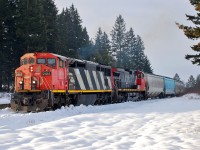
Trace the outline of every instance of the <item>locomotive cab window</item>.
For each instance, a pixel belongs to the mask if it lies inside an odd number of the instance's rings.
[[[51,66],[55,67],[56,65],[56,59],[52,58],[48,58],[48,64]]]
[[[21,65],[25,65],[29,63],[28,62],[26,58],[25,58],[21,60]]]
[[[35,62],[34,58],[29,58],[29,64],[34,64]]]
[[[136,75],[138,76],[136,77],[140,78],[144,78],[144,74],[140,73]]]
[[[141,74],[138,74],[137,77],[140,78],[141,78]]]
[[[46,59],[44,58],[38,58],[37,60],[37,64],[46,64]]]
[[[85,68],[86,66],[87,65],[83,62],[80,62],[76,61],[74,62],[70,64],[69,63],[69,67],[73,67],[74,68],[79,67],[83,68],[81,67]]]
[[[104,75],[107,76],[111,76],[111,69],[105,68],[104,71]]]
[[[77,62],[77,67],[81,67],[85,68],[85,63],[81,62]]]
[[[101,71],[101,67],[100,66],[96,66],[96,70],[99,71]]]
[[[59,66],[60,68],[64,68],[65,66],[65,61],[64,61],[60,59],[59,60]]]

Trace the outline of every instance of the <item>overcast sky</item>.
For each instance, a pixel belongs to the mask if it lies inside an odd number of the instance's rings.
[[[195,79],[200,72],[200,66],[191,65],[193,64],[184,58],[186,54],[190,53],[191,55],[192,51],[189,47],[196,42],[190,40],[184,35],[182,31],[178,29],[174,22],[182,23],[188,25],[191,23],[186,20],[185,14],[195,14],[194,8],[190,5],[189,0],[122,0],[55,0],[55,3],[60,12],[64,7],[69,7],[73,4],[78,10],[80,16],[83,22],[82,25],[86,27],[90,38],[94,38],[99,27],[109,35],[117,17],[120,13],[125,20],[127,31],[131,26],[136,34],[140,35],[145,45],[145,53],[148,57],[152,65],[155,74],[163,75],[173,77],[177,72],[182,80],[187,81],[190,75],[194,75]]]

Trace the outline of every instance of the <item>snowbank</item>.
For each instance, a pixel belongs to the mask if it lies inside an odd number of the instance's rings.
[[[10,102],[11,97],[11,93],[0,93],[0,104],[9,104]]]

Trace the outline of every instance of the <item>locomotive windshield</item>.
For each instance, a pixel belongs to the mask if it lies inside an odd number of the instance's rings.
[[[34,58],[29,58],[29,64],[34,64],[35,61]]]
[[[48,64],[51,66],[55,67],[56,65],[56,60],[53,58],[48,58]]]
[[[37,60],[37,64],[46,64],[46,59],[44,58],[38,58]]]
[[[23,58],[25,59],[21,59],[21,65],[32,64],[36,63],[35,62],[35,59],[33,58]]]
[[[57,66],[56,65],[56,59],[52,58],[48,58],[47,61],[47,65],[49,65],[53,67]],[[46,64],[46,59],[44,58],[38,58],[37,60],[37,64]]]
[[[29,63],[28,62],[26,58],[25,58],[21,60],[21,65],[25,65]]]

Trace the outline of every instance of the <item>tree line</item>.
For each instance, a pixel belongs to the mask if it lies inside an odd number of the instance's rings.
[[[111,65],[115,67],[138,69],[151,74],[153,71],[149,60],[147,56],[144,52],[145,48],[144,43],[139,35],[135,35],[132,27],[127,31],[125,22],[121,14],[117,17],[111,32],[108,34],[99,27],[96,34],[95,38],[90,38],[87,31],[86,27],[83,27],[81,18],[77,10],[73,4],[68,8],[63,9],[61,13],[58,13],[58,10],[53,0],[0,0],[0,74],[0,91],[5,90],[9,90],[14,80],[14,71],[20,64],[19,58],[25,53],[38,52],[50,52],[74,58],[88,60],[100,63],[106,65]]]
[[[187,93],[188,92],[198,92],[199,94],[200,88],[200,74],[198,75],[197,76],[195,79],[193,75],[190,76],[186,84]]]

